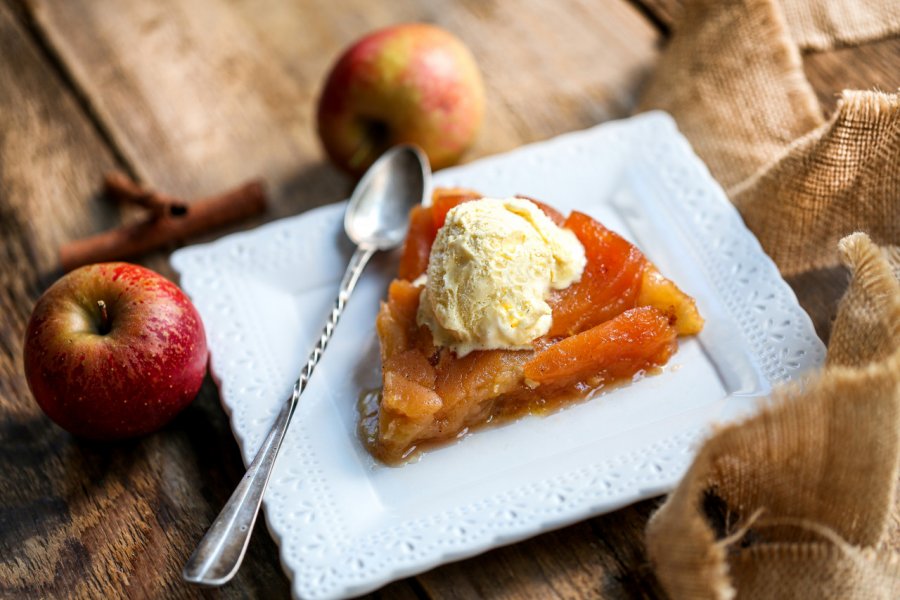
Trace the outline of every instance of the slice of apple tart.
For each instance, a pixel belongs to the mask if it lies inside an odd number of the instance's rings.
[[[665,364],[677,348],[677,336],[697,334],[704,326],[693,299],[664,277],[632,244],[583,213],[573,212],[566,218],[552,208],[531,198],[485,198],[470,189],[437,189],[431,206],[415,207],[410,216],[410,226],[396,278],[377,317],[383,373],[383,393],[361,401],[360,433],[371,454],[389,464],[399,463],[419,449],[454,438],[482,424],[510,419],[528,413],[543,413],[585,399],[605,387]]]

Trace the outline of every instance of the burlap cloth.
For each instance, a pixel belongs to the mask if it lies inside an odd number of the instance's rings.
[[[647,550],[662,585],[673,598],[783,597],[788,598],[900,598],[900,536],[896,492],[900,460],[900,249],[889,245],[900,243],[900,97],[896,94],[845,91],[834,114],[826,120],[803,73],[798,45],[818,48],[876,38],[900,30],[900,4],[893,0],[880,2],[791,0],[692,0],[686,3],[670,42],[644,94],[641,109],[660,108],[671,113],[810,312],[821,335],[830,338],[825,369],[775,393],[758,416],[715,432],[703,445],[684,479],[652,518],[647,529]],[[841,302],[821,290],[845,288],[847,269],[852,279]]]

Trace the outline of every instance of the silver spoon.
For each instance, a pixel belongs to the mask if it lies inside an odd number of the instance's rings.
[[[347,235],[357,246],[342,279],[337,299],[321,334],[294,386],[292,395],[285,403],[242,480],[183,568],[183,577],[187,582],[210,586],[223,585],[235,575],[245,554],[266,487],[284,437],[301,395],[330,339],[344,308],[365,266],[376,251],[388,250],[399,246],[405,237],[410,208],[425,201],[430,190],[430,168],[426,157],[418,148],[404,145],[389,149],[371,166],[357,185],[345,213],[344,226]]]

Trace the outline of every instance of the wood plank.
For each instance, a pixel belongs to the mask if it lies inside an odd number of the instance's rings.
[[[634,0],[635,4],[639,4],[645,10],[652,15],[654,20],[670,31],[674,23],[680,16],[683,9],[683,0]]]
[[[369,31],[398,22],[419,21],[433,23],[454,32],[470,47],[485,76],[488,103],[484,129],[468,159],[504,151],[531,142],[628,114],[633,106],[636,92],[657,55],[658,32],[633,6],[620,0],[598,4],[584,0],[572,0],[562,6],[537,0],[514,2],[425,3],[409,0],[378,4],[362,0],[340,2],[317,2],[314,11],[308,2],[283,3],[276,0],[254,0],[238,4],[249,26],[282,62],[282,68],[304,84],[312,86],[316,93],[329,67],[343,47]]]
[[[376,3],[360,0],[338,3],[319,0],[292,3],[258,0],[236,3],[212,0],[111,3],[107,2],[35,0],[33,14],[129,162],[143,179],[172,193],[205,194],[253,175],[262,174],[272,183],[276,217],[340,198],[348,192],[348,181],[324,163],[314,131],[314,101],[329,66],[342,48],[369,29],[399,21],[431,21],[455,31],[471,46],[486,75],[489,99],[485,128],[470,158],[503,150],[628,113],[640,81],[655,57],[658,34],[633,8],[620,0],[597,6],[585,0],[575,1],[565,10],[534,0],[528,3],[498,2],[486,7],[476,2],[462,4]]]
[[[32,304],[55,274],[56,250],[60,243],[119,223],[120,211],[94,196],[101,174],[118,164],[66,85],[6,2],[0,2],[0,289],[0,461],[4,465],[0,491],[0,597],[200,597],[205,594],[181,584],[177,574],[189,551],[242,474],[240,459],[210,383],[201,399],[164,431],[139,441],[105,445],[78,441],[51,423],[32,400],[21,367],[22,340]],[[243,570],[236,585],[223,591],[222,597],[287,593],[287,581],[280,573],[275,546],[264,532],[253,541],[248,558],[251,568]]]
[[[207,193],[260,173],[270,181],[277,217],[340,198],[349,188],[349,181],[324,163],[313,131],[314,97],[330,64],[341,48],[371,28],[399,21],[430,21],[452,29],[470,45],[485,73],[489,100],[485,128],[469,160],[629,113],[636,91],[656,56],[657,31],[630,5],[618,0],[598,6],[585,0],[574,1],[565,10],[533,0],[525,5],[515,2],[439,4],[306,1],[293,3],[258,0],[239,3],[205,0],[183,3],[167,0],[155,3],[34,0],[33,15],[124,157],[143,180],[169,192],[188,195]],[[600,587],[614,596],[625,593],[641,559],[640,540],[648,510],[633,508],[540,538],[519,550],[502,550],[482,560],[507,562],[511,580],[536,571],[546,573],[547,587],[537,586],[535,593],[557,587],[569,595],[594,595]],[[481,579],[456,566],[423,578],[423,587],[398,584],[384,589],[378,596],[451,595],[457,586],[479,586]],[[224,499],[211,494],[198,523],[207,524]],[[555,575],[563,550],[577,560]],[[214,452],[206,451],[203,463],[215,474]],[[160,574],[171,583],[178,575],[167,565]],[[521,588],[511,585],[494,590],[515,596]],[[253,594],[254,587],[239,583],[228,588]],[[183,460],[191,461],[195,450],[184,443]],[[597,533],[623,544],[597,544]],[[272,578],[271,572],[263,570],[247,577]],[[199,538],[201,524],[184,529]],[[173,545],[183,551],[190,545],[178,538]],[[197,418],[184,424],[184,434],[197,424]],[[251,563],[242,572],[258,569]],[[216,412],[210,401],[205,410]]]
[[[233,9],[215,0],[200,0],[188,3],[171,0],[160,2],[35,2],[32,6],[34,19],[43,30],[127,161],[142,180],[166,192],[189,197],[213,193],[260,174],[274,186],[274,216],[296,212],[298,207],[283,200],[298,194],[304,208],[338,199],[347,192],[347,182],[331,169],[306,159],[316,151],[310,136],[309,90],[285,74],[267,54]]]
[[[575,598],[657,598],[665,597],[646,558],[643,534],[647,520],[660,501],[651,500],[599,517],[464,561],[443,566],[418,577],[431,597],[452,600],[465,600],[469,598],[520,599]]]
[[[820,52],[810,52],[803,55],[804,71],[818,98],[826,114],[832,114],[840,93],[844,89],[877,89],[887,92],[895,92],[900,90],[900,36],[859,46]]]

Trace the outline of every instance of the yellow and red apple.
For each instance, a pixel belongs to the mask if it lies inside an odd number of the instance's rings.
[[[427,155],[434,169],[454,164],[473,142],[482,122],[484,110],[484,89],[480,73],[471,52],[460,40],[446,30],[426,24],[403,24],[380,30],[363,37],[341,55],[329,74],[318,104],[318,131],[326,152],[337,165],[354,174],[360,174],[385,150],[394,144],[409,143],[419,146]]]
[[[208,357],[206,339],[200,316],[186,295],[173,283],[153,271],[129,263],[105,263],[86,266],[71,272],[52,285],[38,300],[26,329],[24,359],[26,377],[36,401],[51,419],[68,431],[82,437],[107,440],[132,437],[158,430],[194,399],[204,378]]]

